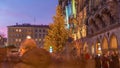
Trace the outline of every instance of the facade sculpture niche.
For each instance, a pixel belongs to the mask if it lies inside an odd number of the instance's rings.
[[[88,21],[88,23],[89,27],[94,31],[92,32],[96,32],[98,29],[98,27],[95,23],[95,22],[91,16]]]
[[[107,8],[103,8],[102,10],[101,8],[100,15],[103,17],[101,17],[106,26],[109,26],[111,23],[111,19],[109,10]]]
[[[101,17],[98,13],[96,14],[95,14],[94,18],[95,22],[99,29],[101,29],[104,25],[103,21],[102,21]]]
[[[108,0],[107,3],[108,8],[110,11],[111,16],[112,16],[114,21],[117,22],[119,19],[119,4],[117,3],[120,3],[116,0]]]

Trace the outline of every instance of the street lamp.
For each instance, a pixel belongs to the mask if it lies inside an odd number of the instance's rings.
[[[27,39],[31,39],[31,35],[30,37],[28,34]]]
[[[98,50],[101,51],[101,47],[99,42],[98,45]]]
[[[102,55],[101,54],[101,49],[100,42],[97,43],[98,47],[98,56]]]

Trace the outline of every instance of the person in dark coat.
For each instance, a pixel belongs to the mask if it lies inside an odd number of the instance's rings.
[[[108,56],[109,60],[109,68],[114,68],[113,56],[111,53],[109,57]]]
[[[109,63],[107,62],[109,62],[108,58],[106,54],[104,54],[102,58],[102,68],[109,68]]]
[[[113,68],[119,68],[119,58],[118,54],[114,52],[113,57],[112,55],[113,65],[114,65]]]
[[[101,61],[100,56],[96,55],[95,60],[95,68],[101,68]]]

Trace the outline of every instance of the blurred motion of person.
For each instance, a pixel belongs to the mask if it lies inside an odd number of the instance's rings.
[[[114,67],[112,68],[119,68],[119,55],[117,51],[114,51],[113,56]]]
[[[99,55],[96,55],[95,58],[95,68],[101,68],[101,59]]]
[[[27,39],[23,41],[20,46],[19,52],[20,56],[21,56],[28,51],[34,48],[37,48],[36,42],[32,39]]]
[[[102,61],[102,68],[109,68],[109,62],[108,55],[107,54],[103,54]]]
[[[51,56],[49,52],[41,48],[38,48],[35,41],[32,39],[25,39],[22,43],[20,47],[20,62],[15,65],[14,68],[48,68],[48,67],[51,62]]]

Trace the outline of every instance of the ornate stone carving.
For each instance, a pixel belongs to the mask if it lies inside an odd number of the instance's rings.
[[[98,14],[99,13],[95,14],[94,18],[95,22],[99,29],[101,29],[102,28],[104,23],[103,22],[100,15]]]
[[[109,20],[111,20],[109,10],[107,8],[103,8],[102,10],[101,8],[100,14],[102,17],[102,19],[106,26],[107,24],[107,26],[110,25],[111,21]]]
[[[91,16],[88,21],[89,27],[94,31],[92,32],[96,32],[98,30],[98,26],[95,24],[95,22]]]
[[[118,1],[116,0],[108,0],[107,2],[108,8],[110,11],[110,13],[113,18],[113,20],[117,22],[119,19],[119,13],[118,15],[119,11],[118,13],[119,9],[117,8],[119,8]]]
[[[93,29],[89,27],[88,27],[87,31],[88,29],[87,33],[88,31],[88,35],[92,35],[90,34],[94,33]]]

